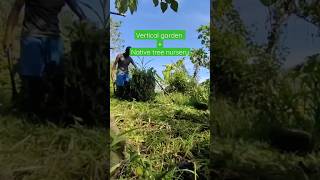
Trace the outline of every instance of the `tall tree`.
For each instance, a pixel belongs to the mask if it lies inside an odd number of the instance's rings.
[[[190,59],[191,61],[194,65],[194,69],[193,78],[197,79],[198,74],[200,70],[200,67],[203,67],[209,69],[210,59],[209,51],[210,47],[210,30],[209,25],[201,25],[197,30],[199,34],[198,39],[201,40],[201,44],[204,46],[202,48],[194,49],[191,50],[190,55]]]
[[[320,31],[320,0],[294,0],[296,1],[290,0],[260,0],[261,3],[268,8],[269,14],[270,29],[268,37],[268,41],[266,47],[266,52],[273,56],[277,55],[275,53],[277,45],[278,45],[281,34],[281,29],[283,25],[287,23],[290,17],[294,16],[299,18],[319,28]]]
[[[191,61],[194,65],[194,69],[193,78],[196,79],[198,78],[198,74],[200,70],[200,67],[210,68],[208,67],[209,63],[209,59],[208,54],[204,49],[205,48],[200,48],[198,49],[192,49],[190,53],[190,59]]]
[[[124,47],[123,43],[124,41],[125,40],[121,39],[121,34],[119,30],[120,26],[121,26],[121,22],[119,21],[113,20],[111,17],[110,20],[110,39],[111,51],[112,53],[117,52],[123,48]]]

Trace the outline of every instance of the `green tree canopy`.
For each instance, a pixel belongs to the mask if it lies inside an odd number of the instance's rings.
[[[119,31],[120,25],[121,27],[121,22],[119,21],[113,20],[111,17],[110,20],[110,41],[111,51],[113,52],[117,52],[123,48],[124,47],[123,43],[124,41],[125,40],[121,39],[121,33]]]
[[[132,14],[137,11],[138,5],[138,0],[115,0],[115,6],[119,13],[125,13],[129,10],[131,14]],[[178,11],[179,4],[178,4],[177,0],[152,0],[155,7],[159,6],[160,4],[160,7],[163,13],[167,10],[170,5],[170,7],[171,9],[176,12]]]

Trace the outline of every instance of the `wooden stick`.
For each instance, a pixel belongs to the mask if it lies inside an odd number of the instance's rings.
[[[110,14],[117,15],[125,17],[127,16],[124,14],[114,12],[110,12]]]

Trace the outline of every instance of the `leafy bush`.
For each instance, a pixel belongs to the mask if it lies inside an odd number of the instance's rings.
[[[65,78],[66,94],[65,105],[70,112],[83,118],[86,124],[96,125],[105,122],[102,118],[105,118],[107,107],[106,109],[107,92],[105,88],[107,87],[107,80],[108,70],[109,60],[105,54],[106,50],[107,39],[105,38],[107,33],[104,29],[97,29],[87,24],[76,23],[69,27],[71,44],[71,51],[65,56]]]
[[[133,69],[132,72],[132,78],[130,82],[130,94],[131,98],[133,98],[138,101],[146,101],[153,100],[155,96],[155,88],[156,84],[155,73],[156,73],[154,69],[152,68],[148,68],[150,69]]]
[[[319,85],[320,79],[320,54],[316,54],[307,58],[307,62],[299,69],[298,73],[298,77],[301,82],[301,89],[302,93],[301,98],[304,101],[301,103],[303,106],[303,110],[314,120],[316,131],[317,129],[319,133],[320,131],[320,83]]]
[[[209,84],[207,83],[202,84],[193,86],[190,92],[188,93],[190,94],[189,103],[190,105],[198,109],[200,109],[204,110],[208,109],[209,95]]]
[[[166,90],[168,92],[178,92],[185,93],[190,90],[190,88],[194,83],[192,79],[189,75],[185,67],[184,63],[184,59],[180,59],[182,60],[179,60],[175,63],[166,65],[166,69],[163,71],[164,79],[165,84],[167,85]]]

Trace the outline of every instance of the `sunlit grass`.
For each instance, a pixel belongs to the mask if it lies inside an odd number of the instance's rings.
[[[111,99],[111,111],[116,119],[116,123],[122,131],[127,131],[131,129],[136,129],[126,135],[127,139],[127,159],[123,162],[123,167],[118,173],[118,178],[145,179],[153,179],[159,177],[166,179],[178,178],[181,174],[183,168],[177,168],[186,162],[195,164],[194,168],[188,170],[193,171],[199,171],[203,174],[205,173],[206,161],[209,158],[202,152],[208,152],[209,135],[208,124],[208,112],[196,110],[189,106],[186,106],[184,102],[188,101],[187,97],[175,95],[170,98],[179,99],[179,103],[173,103],[169,98],[162,95],[157,95],[155,102],[144,103],[140,102],[134,102],[120,101],[116,99]]]

